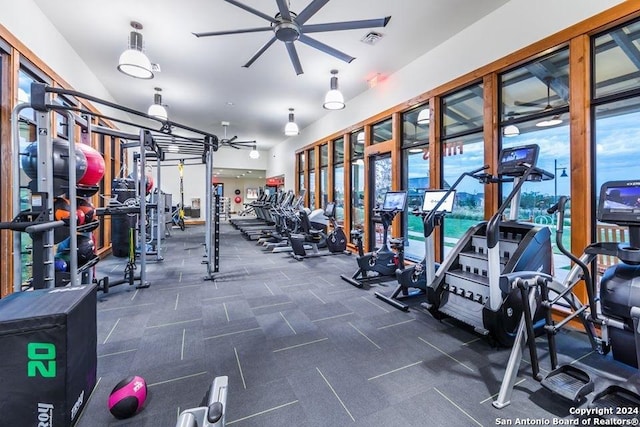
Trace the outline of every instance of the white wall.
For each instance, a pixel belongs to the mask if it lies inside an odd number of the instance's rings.
[[[97,78],[32,0],[0,0],[0,9],[2,13],[0,17],[0,23],[8,29],[11,33],[76,90],[83,92],[102,99],[114,102],[113,98]],[[119,117],[125,117],[122,113]]]
[[[234,178],[214,179],[215,182],[224,184],[224,197],[235,198],[234,190],[239,189],[244,203],[248,188],[265,187],[265,173],[268,155],[267,151],[261,151],[259,159],[249,159],[249,150],[237,150],[229,148],[221,148],[214,156],[213,164],[214,168],[236,169],[241,173],[245,173],[249,170],[261,171],[261,179],[252,178],[248,173],[240,179]],[[190,206],[193,198],[199,198],[201,202],[201,218],[204,213],[204,205],[206,198],[206,168],[204,164],[184,166],[183,185],[185,206]],[[174,205],[180,201],[180,183],[178,166],[161,166],[161,180],[160,187],[163,192],[172,194],[172,201]],[[242,208],[242,203],[238,204],[232,202],[231,209],[235,212]],[[155,161],[148,162],[152,165],[152,172],[155,180],[156,174]]]
[[[284,174],[286,183],[294,183],[295,165],[294,152],[298,149],[355,124],[463,75],[468,73],[588,18],[623,1],[619,0],[512,0],[501,7],[403,68],[378,85],[353,99],[347,100],[347,107],[343,110],[328,113],[321,119],[301,130],[300,135],[287,139],[272,149],[269,156],[268,176]]]

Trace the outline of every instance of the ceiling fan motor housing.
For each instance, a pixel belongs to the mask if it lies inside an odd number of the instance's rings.
[[[277,24],[274,28],[275,35],[278,40],[285,42],[292,42],[297,40],[300,36],[300,30],[297,24],[290,22],[282,22],[284,23]]]

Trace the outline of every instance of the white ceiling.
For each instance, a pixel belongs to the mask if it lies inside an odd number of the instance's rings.
[[[271,31],[197,38],[191,32],[219,31],[268,26],[269,22],[223,0],[34,0],[71,46],[93,71],[116,101],[122,105],[145,112],[153,100],[154,87],[163,88],[163,103],[168,105],[170,120],[224,136],[221,121],[229,121],[228,137],[237,135],[239,140],[257,140],[259,149],[267,149],[284,140],[283,130],[290,106],[295,108],[296,119],[301,129],[327,114],[340,114],[344,111],[328,112],[322,108],[323,96],[329,88],[330,69],[338,69],[339,84],[349,109],[349,100],[368,89],[367,80],[376,75],[388,76],[474,22],[506,3],[509,0],[331,0],[306,23],[310,24],[392,17],[386,28],[370,29],[385,35],[374,47],[360,42],[369,29],[316,33],[312,34],[313,38],[357,58],[348,64],[299,42],[295,44],[305,74],[297,76],[282,42],[277,41],[249,68],[242,67],[272,35]],[[138,80],[118,72],[116,68],[119,55],[127,46],[131,20],[142,23],[145,50],[151,62],[160,64],[161,70],[152,80]],[[272,17],[278,10],[275,0],[238,0]],[[289,0],[291,10],[300,13],[312,0]]]

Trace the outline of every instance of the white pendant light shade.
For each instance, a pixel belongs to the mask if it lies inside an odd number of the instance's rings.
[[[537,122],[535,126],[538,127],[548,127],[558,125],[562,123],[563,122],[560,118],[559,116],[555,116],[548,120],[543,120],[539,122]]]
[[[285,127],[284,132],[286,136],[294,136],[299,134],[299,130],[298,126],[295,122],[293,110],[293,108],[290,108],[289,119]]]
[[[365,140],[365,135],[364,131],[362,131],[357,134],[356,141],[359,144],[363,144]]]
[[[143,79],[151,79],[155,76],[152,71],[152,64],[142,50],[143,48],[143,41],[142,34],[137,31],[130,32],[129,48],[120,55],[119,61],[117,69],[123,73],[132,77]],[[132,22],[131,26],[136,30],[142,29],[142,25],[136,22]]]
[[[327,92],[323,106],[323,108],[330,110],[337,110],[345,108],[344,98],[342,94],[338,89],[338,85],[337,70],[332,70],[331,73],[332,75],[330,83],[330,88],[329,92]]]
[[[155,88],[156,92],[154,96],[154,102],[149,108],[147,114],[149,115],[165,121],[168,119],[168,114],[166,108],[162,104],[162,97],[160,93],[161,89],[159,88]]]
[[[252,149],[249,154],[249,157],[252,159],[258,159],[260,156],[259,151],[258,153],[257,149],[255,144],[252,148]]]
[[[521,133],[520,132],[519,128],[515,125],[511,124],[513,125],[508,125],[504,127],[503,132],[503,136],[506,137],[512,137],[517,136]]]
[[[421,110],[418,115],[416,123],[419,125],[428,125],[430,122],[430,112],[428,107]]]

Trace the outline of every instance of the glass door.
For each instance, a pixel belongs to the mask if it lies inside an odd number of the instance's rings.
[[[390,153],[371,155],[369,159],[370,182],[369,189],[371,216],[369,235],[374,238],[369,239],[369,251],[379,248],[384,244],[383,239],[383,228],[379,217],[373,214],[373,209],[382,206],[386,192],[391,190],[392,182],[392,162]]]

